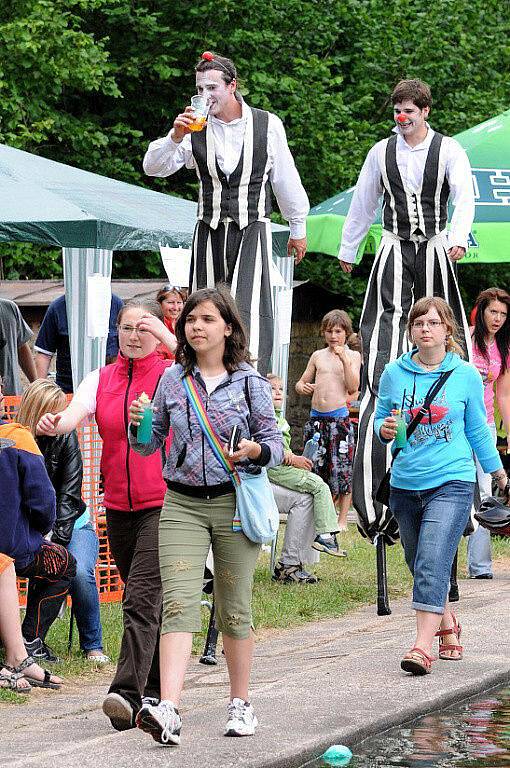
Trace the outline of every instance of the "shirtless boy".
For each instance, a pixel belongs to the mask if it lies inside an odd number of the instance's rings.
[[[321,325],[321,332],[328,347],[313,352],[304,373],[294,387],[299,395],[312,395],[310,418],[304,429],[305,442],[316,432],[320,432],[320,450],[313,469],[329,485],[338,513],[339,530],[345,530],[347,526],[347,515],[350,503],[354,446],[353,428],[349,418],[347,402],[358,390],[361,359],[359,352],[348,349],[347,341],[352,332],[352,325],[349,316],[342,310],[333,310],[324,316]]]

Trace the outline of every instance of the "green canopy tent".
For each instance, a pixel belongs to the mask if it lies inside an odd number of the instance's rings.
[[[475,195],[475,218],[470,238],[468,253],[460,263],[505,262],[510,260],[510,109],[487,121],[454,136],[465,149],[471,162]],[[351,188],[328,199],[311,209],[307,222],[308,251],[338,256],[342,229],[355,188]],[[360,246],[357,258],[358,262],[365,252],[374,253],[379,243],[382,229],[379,209],[376,219],[367,236]]]
[[[86,373],[104,363],[107,337],[89,335],[90,327],[87,308],[90,304],[88,290],[92,274],[111,278],[113,250],[158,251],[160,245],[190,248],[196,219],[196,203],[108,178],[0,144],[0,242],[22,241],[61,247],[63,251],[64,275],[70,334],[74,386],[78,385]],[[293,260],[286,257],[288,227],[273,225],[273,258],[283,276],[286,288],[292,287]],[[286,372],[288,345],[287,350],[278,350],[278,362],[282,375]]]

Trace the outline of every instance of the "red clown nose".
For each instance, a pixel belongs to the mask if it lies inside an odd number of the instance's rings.
[[[205,51],[201,56],[202,59],[208,61],[213,61],[214,57],[214,55],[209,51]]]
[[[400,114],[396,117],[397,122],[402,123],[403,123],[407,122],[408,118],[404,115]]]

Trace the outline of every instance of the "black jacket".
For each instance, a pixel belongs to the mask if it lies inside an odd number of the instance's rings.
[[[56,493],[56,520],[53,526],[52,541],[67,547],[71,538],[75,521],[82,515],[86,508],[81,493],[83,473],[83,465],[76,430],[66,435],[61,435],[54,437],[41,436],[36,438],[37,443],[43,455],[47,471]]]

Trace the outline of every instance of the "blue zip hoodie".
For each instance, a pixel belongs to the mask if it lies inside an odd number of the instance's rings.
[[[483,386],[481,376],[474,366],[464,361],[457,355],[449,352],[436,370],[426,371],[412,360],[413,352],[409,352],[387,365],[381,377],[375,415],[374,429],[381,442],[388,443],[380,437],[380,431],[384,418],[391,415],[391,409],[401,409],[408,423],[422,404],[429,389],[443,372],[449,370],[453,371],[431,404],[428,415],[424,416],[404,448],[395,459],[391,473],[391,483],[393,487],[410,490],[424,490],[434,488],[453,480],[474,482],[476,473],[473,455],[473,450],[486,474],[503,467],[488,427],[483,397]]]
[[[0,438],[11,441],[12,445],[0,451],[0,551],[14,559],[16,568],[23,568],[31,562],[42,544],[44,535],[51,530],[55,519],[55,491],[47,473],[43,458],[30,432],[19,423],[0,421]]]

